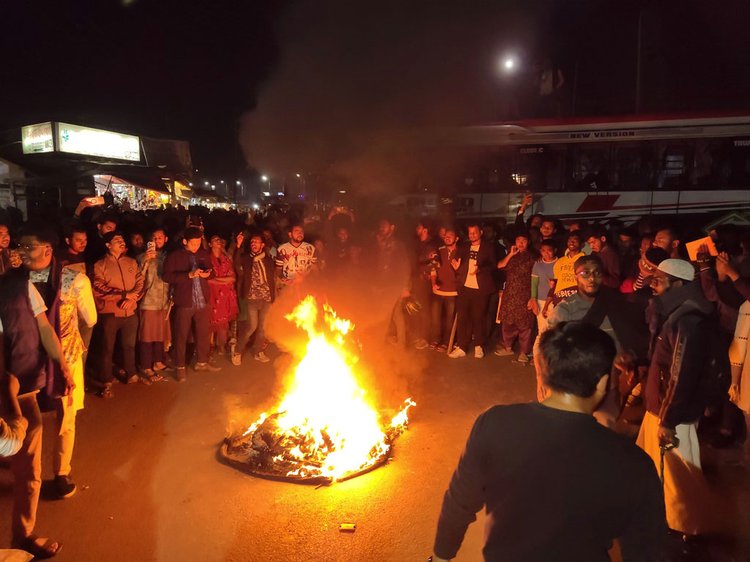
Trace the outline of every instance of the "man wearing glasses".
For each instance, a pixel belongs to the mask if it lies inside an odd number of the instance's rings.
[[[0,278],[0,333],[3,338],[5,369],[16,376],[20,385],[17,392],[20,413],[28,422],[26,435],[19,451],[11,457],[11,468],[14,478],[13,491],[14,499],[11,517],[12,546],[29,552],[39,559],[53,557],[60,550],[60,543],[33,534],[41,484],[42,421],[36,394],[48,384],[46,365],[48,356],[60,368],[62,387],[59,392],[63,396],[70,396],[75,386],[72,376],[66,364],[60,342],[46,314],[47,310],[44,300],[24,269],[11,270]],[[18,251],[26,261],[48,251],[51,256],[51,244],[32,237],[23,237]]]
[[[629,302],[618,290],[603,286],[603,265],[596,253],[576,259],[574,270],[577,286],[577,292],[563,300],[552,312],[548,320],[550,328],[567,321],[583,321],[597,327],[609,335],[615,342],[618,351],[618,355],[611,383],[611,389],[601,406],[594,414],[598,421],[606,426],[613,426],[620,413],[620,374],[626,374],[631,386],[637,383],[638,366],[647,365],[647,349],[646,326],[644,320],[644,307],[635,302]],[[541,393],[540,386],[537,393]]]

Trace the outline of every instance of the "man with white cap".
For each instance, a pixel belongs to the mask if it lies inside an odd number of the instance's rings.
[[[706,531],[705,519],[708,494],[702,474],[697,433],[697,423],[706,406],[705,387],[707,366],[710,359],[710,345],[711,331],[716,329],[714,307],[703,295],[699,284],[694,282],[695,270],[689,262],[678,259],[666,259],[659,264],[651,280],[651,287],[655,296],[650,302],[646,313],[650,334],[649,357],[650,361],[646,385],[646,412],[636,443],[652,457],[656,465],[663,473],[667,520],[670,528],[685,535],[696,535]]]

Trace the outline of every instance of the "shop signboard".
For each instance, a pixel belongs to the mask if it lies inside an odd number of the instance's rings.
[[[53,123],[49,122],[36,124],[22,127],[22,142],[23,154],[46,153],[54,151]]]
[[[57,123],[57,150],[61,152],[131,161],[140,162],[140,139],[136,136],[64,123]]]

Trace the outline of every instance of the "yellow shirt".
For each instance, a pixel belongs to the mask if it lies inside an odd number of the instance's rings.
[[[553,275],[557,282],[555,288],[556,294],[567,289],[576,288],[577,283],[574,271],[574,265],[575,261],[586,254],[582,252],[570,256],[566,253],[562,257],[558,258],[553,268]]]

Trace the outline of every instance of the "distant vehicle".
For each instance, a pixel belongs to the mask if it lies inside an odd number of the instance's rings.
[[[458,133],[459,149],[471,155],[472,167],[465,175],[469,193],[451,195],[451,204],[457,218],[514,218],[525,192],[534,193],[534,202],[530,211],[563,219],[574,217],[601,220],[617,218],[626,222],[650,214],[690,214],[750,210],[750,115],[679,116],[668,115],[639,117],[536,120],[468,127]],[[421,197],[427,206],[439,207],[440,197],[429,194],[406,195],[412,209],[419,209],[418,201]]]

